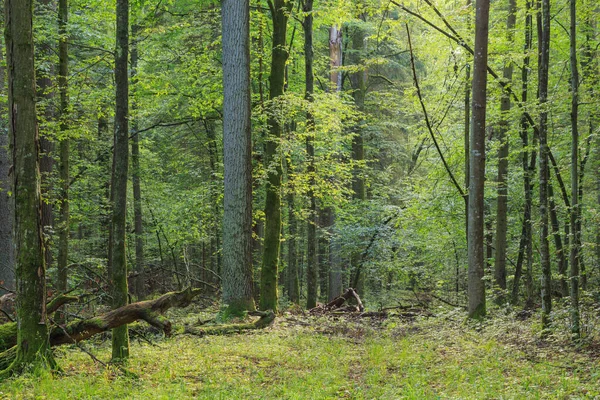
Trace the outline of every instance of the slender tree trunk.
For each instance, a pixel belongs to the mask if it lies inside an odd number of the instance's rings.
[[[328,263],[330,267],[329,277],[328,298],[331,300],[341,294],[343,290],[343,274],[341,262],[339,240],[335,239],[335,211],[330,208],[330,212],[328,214],[329,220],[328,224],[331,238],[329,242]]]
[[[467,60],[465,67],[464,107],[464,129],[463,133],[464,139],[464,162],[465,184],[467,195],[465,203],[465,238],[468,243],[469,231],[469,214],[468,191],[470,184],[470,144],[471,122],[471,66]],[[466,3],[469,13],[467,16],[467,24],[469,35],[472,28],[471,14],[470,13],[472,6],[471,0],[467,0]]]
[[[287,267],[288,271],[287,275],[288,287],[288,297],[293,303],[298,304],[299,302],[299,279],[297,257],[297,219],[295,213],[295,198],[294,194],[290,192],[287,196],[288,206],[288,222],[289,232],[287,243],[288,241],[288,263]]]
[[[509,122],[508,121],[508,114],[511,108],[510,94],[503,90],[501,101],[501,111],[503,115],[498,132],[498,139],[500,142],[500,147],[498,150],[497,203],[495,261],[494,275],[495,279],[495,284],[502,290],[502,294],[497,298],[501,303],[504,298],[503,294],[506,289],[506,262],[507,240],[508,178],[507,180],[508,170],[509,142],[507,134]],[[507,38],[509,43],[514,42],[514,30],[516,22],[516,0],[509,0],[509,6],[507,22]],[[503,73],[503,79],[509,85],[511,84],[513,75],[513,66],[512,61],[507,61],[504,66]]]
[[[8,116],[8,109],[3,102],[0,106],[0,280],[4,283],[1,285],[10,290],[15,290],[15,257],[12,234],[14,215],[14,197],[10,196],[11,188],[11,183],[10,168],[12,164],[9,146],[10,139],[9,135]],[[0,94],[6,97],[6,71],[3,58],[4,50],[0,50]],[[5,290],[0,289],[0,295],[5,294]],[[3,14],[2,15],[2,25],[4,25]]]
[[[112,266],[113,304],[114,309],[124,306],[128,303],[127,265],[126,254],[126,225],[127,189],[129,158],[129,131],[128,127],[129,111],[129,84],[128,67],[129,45],[129,0],[117,0],[116,9],[117,24],[116,29],[115,75],[116,98],[115,127],[113,161],[114,166],[111,187],[113,204],[112,211]],[[127,359],[129,355],[129,342],[127,325],[113,329],[112,342],[112,359],[116,361]]]
[[[551,287],[551,270],[549,254],[548,231],[548,179],[549,171],[548,164],[547,121],[548,112],[545,108],[547,103],[548,89],[549,54],[550,36],[550,0],[542,0],[541,31],[540,45],[541,49],[540,53],[539,72],[539,101],[541,109],[539,127],[539,142],[540,164],[539,178],[540,184],[539,190],[540,228],[540,260],[542,272],[542,286],[541,290],[542,302],[542,329],[548,329],[550,321],[549,318],[552,308]]]
[[[322,263],[321,296],[322,300],[331,299],[339,295],[343,286],[343,275],[339,263],[341,260],[339,255],[331,253],[339,249],[339,247],[335,242],[340,239],[335,237],[335,230],[336,220],[335,209],[330,206],[323,210],[322,226],[324,235],[326,229],[329,240],[329,244],[323,242],[321,253],[325,253],[325,247],[328,247],[328,259],[324,259],[324,263]],[[336,25],[329,28],[329,51],[330,73],[330,90],[336,93],[340,93],[342,89],[342,73],[339,68],[343,65],[342,32]]]
[[[317,214],[316,199],[314,191],[315,182],[314,119],[311,113],[307,112],[307,128],[306,146],[308,158],[307,172],[309,175],[309,211],[307,225],[307,306],[308,310],[316,306],[318,289],[318,272],[319,266],[317,258],[317,237],[316,233],[317,223]],[[303,6],[303,11],[305,15],[303,22],[304,38],[305,66],[305,99],[313,102],[314,84],[313,59],[313,0],[305,0]]]
[[[145,295],[144,290],[144,262],[143,219],[142,209],[140,157],[139,152],[139,144],[140,140],[138,130],[138,125],[137,118],[132,118],[132,128],[133,136],[131,146],[132,172],[132,180],[134,203],[134,222],[135,244],[135,270],[137,274],[134,281],[134,291],[138,300],[143,300]],[[139,53],[137,44],[139,27],[135,22],[131,27],[132,44],[131,51],[131,81],[134,91],[138,80],[137,75]],[[132,102],[132,109],[134,113],[137,107],[134,99]]]
[[[360,113],[365,113],[365,99],[367,87],[367,71],[363,63],[364,54],[366,50],[366,41],[367,33],[362,23],[353,26],[351,35],[353,52],[351,53],[350,62],[358,69],[350,75],[350,80],[352,85],[354,101],[357,109]],[[365,181],[362,172],[363,168],[361,164],[364,162],[365,156],[363,133],[365,122],[362,116],[355,128],[352,144],[352,157],[354,162],[352,186],[353,196],[354,200],[363,201],[366,199],[365,186]],[[363,297],[365,288],[365,275],[364,271],[359,276],[358,282],[355,290]],[[354,251],[351,257],[352,265],[356,267],[360,262],[360,255],[358,251]],[[361,21],[366,21],[366,15],[364,14],[360,16]]]
[[[565,257],[565,246],[563,246],[562,239],[560,232],[560,224],[558,220],[558,208],[554,200],[554,189],[551,182],[548,182],[548,202],[550,209],[550,225],[552,228],[552,235],[554,239],[554,246],[556,250],[556,257],[558,260],[558,272],[561,276],[560,280],[561,296],[568,296],[569,289],[565,278],[567,274],[567,261]]]
[[[235,313],[246,310],[251,311],[255,309],[253,294],[252,261],[252,209],[251,116],[250,71],[249,1],[224,0],[222,4],[224,107],[223,145],[225,182],[223,224],[223,301]]]
[[[531,151],[529,160],[529,123],[527,117],[523,114],[521,117],[521,125],[520,130],[523,146],[523,175],[525,196],[524,217],[524,230],[526,269],[525,280],[525,289],[526,297],[525,305],[528,309],[533,306],[533,253],[532,230],[533,185],[532,180],[535,175],[535,170],[537,154],[535,150]],[[530,69],[530,55],[532,46],[533,32],[533,21],[531,13],[531,3],[526,1],[525,33],[524,54],[524,64],[521,72],[522,76],[521,100],[524,105],[528,100],[528,84]],[[515,281],[513,289],[513,303],[517,303],[518,287],[518,281],[515,275]],[[535,149],[535,136],[531,147]]]
[[[485,284],[483,280],[485,262],[484,257],[484,196],[485,162],[486,114],[487,72],[489,5],[489,0],[476,0],[475,51],[473,71],[472,108],[471,152],[470,167],[468,250],[469,271],[468,276],[468,313],[470,318],[480,318],[486,314],[485,293]]]
[[[365,99],[367,87],[367,72],[366,68],[363,64],[364,53],[366,50],[366,31],[362,24],[358,24],[353,27],[352,40],[353,56],[350,62],[358,69],[350,75],[350,80],[352,84],[353,94],[355,105],[359,112],[364,113],[365,109]],[[352,190],[353,188],[353,197],[358,200],[365,200],[365,182],[361,172],[360,164],[365,160],[363,137],[362,131],[365,121],[361,118],[356,128],[352,143],[352,157],[356,165],[353,171]],[[361,19],[365,20],[364,14]]]
[[[464,164],[465,170],[465,186],[467,189],[467,201],[465,201],[465,236],[468,242],[469,222],[468,189],[470,186],[470,141],[471,119],[471,69],[470,64],[467,63],[465,67],[465,82],[464,105],[465,109],[464,120],[464,142],[465,160]]]
[[[554,200],[554,194],[552,185],[549,181],[548,186],[548,192],[550,221],[555,245],[557,260],[558,258],[558,272],[561,277],[560,280],[561,295],[566,297],[568,294],[568,287],[566,279],[567,267],[565,252],[566,247],[563,246],[560,229],[560,225],[558,217],[557,207]]]
[[[570,272],[571,320],[571,330],[573,339],[578,340],[580,336],[579,293],[579,252],[581,240],[579,198],[579,173],[578,169],[579,165],[579,159],[578,148],[579,144],[578,121],[578,111],[579,101],[578,97],[579,85],[579,77],[577,59],[576,0],[570,0],[570,56],[571,78],[571,116],[570,114],[572,136],[571,149],[571,201],[572,207],[570,211],[570,221],[573,231],[573,237],[570,254]]]
[[[70,227],[69,220],[69,187],[70,181],[69,168],[70,144],[69,139],[66,135],[69,126],[68,119],[69,98],[68,97],[68,35],[67,31],[68,13],[68,0],[59,0],[59,14],[58,18],[59,32],[59,74],[58,78],[60,98],[60,124],[61,136],[59,145],[60,153],[59,173],[60,181],[60,211],[58,228],[59,232],[58,257],[57,261],[58,273],[57,289],[61,292],[66,292],[68,287],[67,277],[68,253]]]
[[[282,173],[281,161],[277,155],[278,143],[281,137],[283,127],[281,123],[275,116],[271,115],[268,120],[269,130],[269,135],[267,139],[265,155],[265,166],[268,170],[265,209],[265,236],[261,275],[260,309],[277,311],[278,267],[279,260],[281,225],[281,177]],[[284,94],[285,67],[288,56],[286,37],[288,17],[293,3],[282,0],[275,0],[269,3],[271,8],[273,23],[273,42],[271,68],[269,80],[270,86],[270,99],[274,100]]]
[[[585,33],[585,41],[583,45],[583,56],[581,60],[581,64],[583,75],[582,82],[587,82],[586,89],[592,104],[598,104],[598,85],[600,80],[597,71],[598,71],[597,48],[592,48],[591,44],[596,42],[597,38],[597,31],[596,22],[592,19],[598,13],[587,12],[583,26]],[[600,135],[594,134],[598,126],[599,118],[597,107],[591,107],[588,112],[588,124],[590,143],[594,144],[594,149],[595,177],[597,184],[597,203],[600,203]],[[600,231],[597,227],[595,241],[596,271],[600,270],[600,235]],[[583,2],[588,7],[597,7],[597,2],[592,0]],[[580,179],[580,193],[582,188],[583,179]],[[587,276],[582,272],[582,279],[587,279]],[[580,254],[580,262],[583,258]]]
[[[5,0],[5,34],[7,53],[9,128],[12,148],[13,170],[13,193],[15,197],[14,241],[16,248],[16,272],[18,329],[16,361],[2,375],[17,371],[29,364],[33,364],[35,368],[46,368],[55,366],[50,349],[46,309],[46,265],[44,255],[44,243],[42,235],[40,178],[39,159],[39,140],[35,99],[36,95],[32,26],[33,0]]]

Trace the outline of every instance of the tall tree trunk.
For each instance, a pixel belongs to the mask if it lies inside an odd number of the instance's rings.
[[[36,95],[32,26],[33,0],[5,0],[5,34],[7,54],[9,127],[12,147],[13,171],[13,192],[15,199],[14,235],[16,250],[16,274],[18,331],[16,361],[2,375],[19,370],[28,364],[33,364],[35,368],[55,367],[50,349],[46,309],[46,265],[44,255],[44,243],[42,235],[40,178],[39,159],[39,140],[35,99]]]
[[[362,23],[353,26],[351,35],[353,52],[351,53],[350,62],[357,70],[350,75],[350,79],[353,89],[352,93],[357,110],[361,113],[365,113],[365,99],[367,87],[367,72],[366,68],[363,64],[364,54],[366,50],[366,41],[367,33]],[[365,186],[365,181],[362,172],[363,169],[362,164],[365,158],[364,149],[363,131],[365,123],[364,118],[361,116],[355,130],[352,142],[352,158],[355,163],[353,170],[352,190],[354,200],[363,201],[366,199]],[[359,276],[355,290],[363,297],[365,288],[365,275],[364,271]],[[355,250],[351,256],[352,264],[355,268],[360,262],[360,253]],[[364,14],[359,17],[363,22],[367,19]]]
[[[579,252],[581,240],[579,198],[579,172],[578,168],[579,159],[578,148],[579,144],[578,121],[578,105],[579,77],[577,59],[576,0],[570,0],[570,58],[571,80],[571,116],[570,114],[572,136],[571,147],[571,201],[572,207],[570,211],[570,222],[573,232],[573,239],[570,254],[570,279],[571,285],[570,289],[571,303],[571,330],[573,339],[578,340],[580,336],[579,295]]]
[[[128,68],[129,46],[129,0],[117,0],[116,7],[116,22],[115,80],[116,98],[114,147],[113,154],[113,172],[111,189],[112,193],[112,263],[113,309],[125,306],[128,302],[127,265],[126,252],[126,225],[127,189],[129,158],[129,131],[128,127],[129,111],[129,83]],[[129,354],[129,341],[127,324],[113,329],[112,342],[112,359],[116,361],[128,358]]]
[[[135,244],[135,270],[137,274],[134,280],[134,291],[138,300],[143,300],[145,295],[144,290],[144,262],[143,218],[142,209],[141,183],[140,174],[141,176],[140,164],[138,122],[135,116],[132,120],[132,128],[133,136],[131,146],[132,172],[132,180],[134,203],[134,222]],[[135,92],[138,79],[137,74],[139,53],[137,44],[139,27],[135,22],[131,27],[132,44],[131,53],[131,83]],[[132,111],[135,111],[137,107],[134,99],[132,102]]]
[[[307,172],[309,175],[309,211],[307,225],[307,306],[308,310],[316,306],[318,291],[318,270],[319,266],[317,258],[317,237],[316,233],[317,223],[317,214],[316,199],[314,191],[315,182],[314,119],[311,113],[307,112],[307,128],[306,146],[308,158]],[[303,6],[303,11],[305,15],[303,22],[304,38],[305,68],[305,99],[313,102],[314,84],[313,59],[313,0],[305,0]]]
[[[339,295],[343,286],[343,276],[339,262],[341,261],[339,256],[331,253],[339,249],[335,242],[338,240],[335,236],[336,217],[334,208],[330,206],[324,209],[322,213],[322,221],[323,235],[327,230],[327,235],[329,239],[329,244],[323,242],[321,253],[325,253],[325,247],[328,247],[328,258],[322,263],[321,296],[322,299],[333,299]],[[342,32],[336,25],[332,25],[329,29],[329,51],[330,73],[330,90],[336,93],[340,93],[342,89],[342,73],[339,68],[343,65]]]
[[[266,189],[265,214],[265,236],[261,275],[260,300],[260,309],[269,310],[277,311],[278,267],[279,260],[281,225],[281,180],[282,170],[281,161],[277,155],[278,145],[283,129],[281,122],[272,114],[268,119],[269,135],[267,139],[265,155],[265,166],[268,170]],[[269,80],[270,86],[270,99],[274,100],[284,94],[285,67],[288,57],[286,37],[288,17],[293,3],[288,1],[280,0],[268,1],[271,9],[273,24],[273,42],[271,68]]]
[[[364,113],[365,109],[365,99],[367,87],[367,72],[366,68],[363,64],[364,53],[366,50],[366,31],[362,24],[358,24],[353,27],[352,40],[353,55],[350,61],[358,70],[350,74],[350,80],[352,84],[353,94],[355,105],[359,112]],[[352,145],[352,158],[357,165],[354,167],[352,185],[354,199],[365,200],[365,183],[364,178],[361,173],[362,169],[360,165],[364,160],[364,147],[362,130],[365,122],[362,117],[355,129]],[[364,14],[361,19],[365,20]]]
[[[224,119],[223,134],[224,190],[223,237],[223,301],[235,313],[246,310],[251,311],[255,309],[253,294],[252,259],[252,203],[251,118],[249,14],[249,1],[223,0],[222,7],[223,46]]]
[[[507,212],[508,200],[507,196],[508,188],[508,170],[509,140],[507,136],[508,126],[509,125],[508,118],[511,107],[510,94],[503,89],[501,101],[501,111],[503,115],[498,132],[498,139],[500,142],[500,147],[498,150],[497,203],[495,261],[494,271],[495,283],[502,291],[502,295],[498,296],[498,300],[502,302],[504,298],[504,292],[506,289],[506,262],[507,240]],[[516,0],[508,0],[509,7],[507,21],[507,35],[508,43],[514,42],[514,30],[516,22]],[[509,85],[511,85],[513,74],[513,64],[510,60],[505,63],[503,71],[503,79]]]
[[[520,124],[520,131],[523,147],[523,156],[522,160],[525,201],[523,215],[523,234],[522,238],[523,246],[520,246],[520,256],[521,263],[525,261],[526,265],[525,274],[525,278],[526,308],[533,306],[533,284],[532,271],[533,263],[532,240],[532,211],[533,189],[532,179],[535,174],[535,170],[537,154],[535,150],[529,153],[529,123],[526,115],[522,114]],[[528,85],[530,69],[530,55],[532,46],[533,30],[533,22],[530,10],[532,4],[527,0],[525,6],[526,8],[524,37],[524,57],[523,66],[521,70],[521,103],[526,104],[528,100]],[[511,300],[513,304],[517,304],[518,298],[521,269],[518,264],[516,269],[512,292]],[[535,135],[531,146],[535,149]],[[521,257],[521,251],[525,255]]]
[[[596,22],[593,18],[597,13],[588,12],[583,25],[585,32],[585,41],[583,45],[583,56],[581,60],[581,64],[583,75],[582,82],[587,82],[586,89],[592,104],[598,104],[599,83],[600,79],[598,73],[598,48],[592,48],[592,44],[597,40],[597,31]],[[600,135],[594,134],[598,126],[599,118],[597,107],[591,107],[588,112],[588,122],[589,136],[594,144],[593,148],[595,153],[594,159],[597,196],[596,202],[600,204]],[[600,260],[600,229],[596,227],[595,250],[597,270],[599,270]],[[596,2],[592,0],[583,3],[588,7],[597,7]],[[580,185],[582,185],[582,179],[580,179]],[[580,260],[584,259],[580,254]],[[586,278],[585,274],[582,278]]]
[[[57,289],[62,292],[66,292],[68,287],[67,275],[69,235],[70,230],[69,217],[69,188],[70,180],[69,169],[70,143],[66,133],[69,127],[68,120],[68,110],[69,106],[68,89],[68,35],[67,31],[68,13],[68,0],[59,0],[58,20],[59,30],[59,74],[58,79],[60,98],[60,126],[61,134],[59,147],[60,151],[59,176],[60,178],[60,211],[58,228],[59,233],[58,256],[57,262],[58,272],[58,280]]]
[[[551,270],[549,254],[548,231],[548,179],[549,171],[548,164],[547,121],[548,112],[545,108],[547,103],[548,89],[549,56],[550,34],[550,0],[542,0],[542,7],[541,24],[540,51],[539,74],[539,101],[541,109],[539,127],[539,146],[540,160],[539,181],[540,185],[539,189],[540,229],[540,260],[542,272],[542,286],[541,290],[542,302],[542,329],[548,329],[550,321],[549,318],[552,306],[551,289]]]
[[[469,201],[468,256],[469,269],[468,274],[468,313],[470,318],[480,318],[486,314],[485,293],[485,284],[483,280],[485,262],[484,257],[484,196],[485,162],[486,114],[488,36],[489,10],[489,0],[476,0],[475,53],[473,71],[471,144]]]
[[[43,104],[42,109],[41,121],[40,147],[41,151],[40,160],[42,207],[42,223],[45,245],[45,256],[47,268],[51,266],[53,259],[50,245],[51,241],[50,239],[54,226],[53,203],[50,199],[50,195],[52,190],[51,177],[54,167],[54,156],[55,144],[50,138],[51,136],[49,132],[50,123],[55,117],[52,102],[54,97],[53,88],[53,83],[51,77],[54,69],[51,64],[49,68],[38,68],[36,75],[37,95],[39,103]],[[55,50],[49,39],[43,37],[36,46],[36,54],[40,54],[44,61],[50,64],[49,58],[51,58]],[[41,17],[49,16],[52,12],[53,5],[55,0],[39,0],[35,2],[36,14]]]
[[[11,189],[11,183],[10,168],[12,164],[9,146],[10,139],[9,135],[8,116],[8,109],[3,102],[0,106],[0,279],[2,286],[10,290],[15,290],[15,256],[12,235],[14,215],[14,197],[10,195]],[[6,97],[6,70],[3,57],[4,50],[0,50],[0,94]],[[5,289],[0,289],[0,295],[5,293]],[[4,25],[4,14],[2,14],[2,25]]]

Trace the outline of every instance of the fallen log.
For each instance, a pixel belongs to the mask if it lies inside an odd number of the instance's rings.
[[[54,326],[50,333],[50,345],[54,346],[82,341],[96,334],[107,331],[113,328],[139,320],[143,320],[164,331],[168,336],[171,332],[171,323],[160,315],[172,307],[187,307],[195,297],[200,296],[201,290],[189,288],[179,292],[170,292],[154,300],[148,300],[130,304],[111,311],[99,316],[70,323],[65,326]],[[0,351],[4,351],[0,356],[0,369],[9,360],[14,357],[14,347],[17,343],[17,323],[9,323],[0,326]],[[58,296],[48,304],[47,309],[48,314],[57,310],[60,306],[77,301],[78,297],[74,296]]]
[[[224,335],[234,333],[239,333],[243,331],[250,330],[261,329],[266,327],[273,323],[275,316],[274,312],[269,310],[265,312],[258,311],[247,313],[252,316],[259,316],[260,318],[254,322],[237,324],[221,325],[217,325],[198,327],[186,326],[183,332],[197,336],[218,335]]]
[[[343,294],[335,298],[330,302],[324,305],[319,305],[309,310],[309,314],[319,314],[328,313],[332,311],[359,312],[363,312],[364,308],[363,304],[358,294],[353,288],[348,288]],[[349,305],[344,306],[349,299],[355,299],[357,306]]]
[[[17,343],[17,322],[11,322],[0,325],[0,351],[8,349],[16,345]],[[47,314],[50,314],[58,310],[61,306],[79,301],[79,296],[60,295],[55,297],[47,304],[46,309]]]

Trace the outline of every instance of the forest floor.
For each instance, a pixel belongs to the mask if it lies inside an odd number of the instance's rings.
[[[132,333],[131,357],[127,369],[138,377],[126,376],[116,368],[97,363],[87,354],[73,345],[56,348],[56,355],[63,372],[38,376],[26,375],[0,384],[0,398],[15,399],[287,399],[418,399],[457,398],[461,399],[596,398],[600,395],[600,354],[591,343],[577,348],[558,338],[540,341],[534,318],[521,322],[513,315],[498,315],[479,324],[465,323],[463,311],[440,310],[435,317],[406,320],[394,317],[383,320],[333,318],[283,314],[270,328],[237,335],[200,337],[179,333],[170,338],[147,334],[144,339]],[[99,337],[82,345],[102,361],[110,359],[110,339]],[[190,323],[199,318],[179,310],[171,318]],[[143,328],[142,324],[132,326],[133,330]]]

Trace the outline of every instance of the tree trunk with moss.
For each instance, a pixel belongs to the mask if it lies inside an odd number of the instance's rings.
[[[281,189],[282,167],[277,151],[283,128],[281,123],[276,116],[271,113],[268,119],[269,129],[265,151],[264,164],[268,171],[266,186],[265,217],[265,229],[264,246],[260,284],[260,309],[277,311],[278,270],[280,247],[281,221]],[[269,1],[273,23],[273,39],[271,69],[269,78],[270,88],[270,100],[275,100],[284,93],[285,67],[288,57],[286,37],[288,17],[293,3],[288,1],[280,0]]]
[[[128,128],[129,108],[129,83],[128,79],[129,35],[129,0],[117,0],[116,9],[117,22],[116,37],[115,70],[116,103],[115,118],[115,129],[113,155],[114,165],[111,188],[113,194],[112,203],[112,273],[111,278],[112,284],[113,308],[115,309],[125,306],[128,302],[127,266],[126,253],[126,225],[127,191],[129,152],[129,132]],[[129,340],[127,324],[113,329],[112,342],[112,360],[117,361],[127,359],[129,355]]]
[[[317,237],[316,233],[317,223],[317,216],[316,199],[314,191],[315,181],[315,169],[314,128],[314,119],[310,111],[307,114],[307,132],[306,145],[308,160],[307,172],[309,175],[309,210],[307,226],[307,266],[306,270],[307,276],[307,308],[310,309],[316,307],[318,292],[318,271],[317,248]],[[305,65],[305,99],[312,102],[314,90],[313,51],[313,0],[306,0],[303,5],[303,9],[305,16],[303,22],[304,39]]]
[[[55,367],[49,344],[46,308],[46,269],[42,231],[39,155],[39,142],[35,98],[36,97],[32,24],[33,0],[5,0],[5,31],[7,47],[9,128],[12,146],[13,168],[13,191],[15,198],[15,217],[14,234],[16,249],[17,309],[18,329],[15,362],[3,373],[18,372],[25,364],[32,364],[37,368]]]
[[[10,136],[9,138],[8,115],[8,110],[5,104],[0,104],[0,280],[2,286],[10,290],[15,290],[15,258],[12,234],[14,215],[14,198],[10,195],[11,189],[11,178],[9,174],[10,168],[12,164],[9,148]],[[6,72],[3,59],[4,49],[0,50],[0,93],[6,96],[6,86],[5,84]],[[0,295],[6,294],[6,290],[0,289]]]

